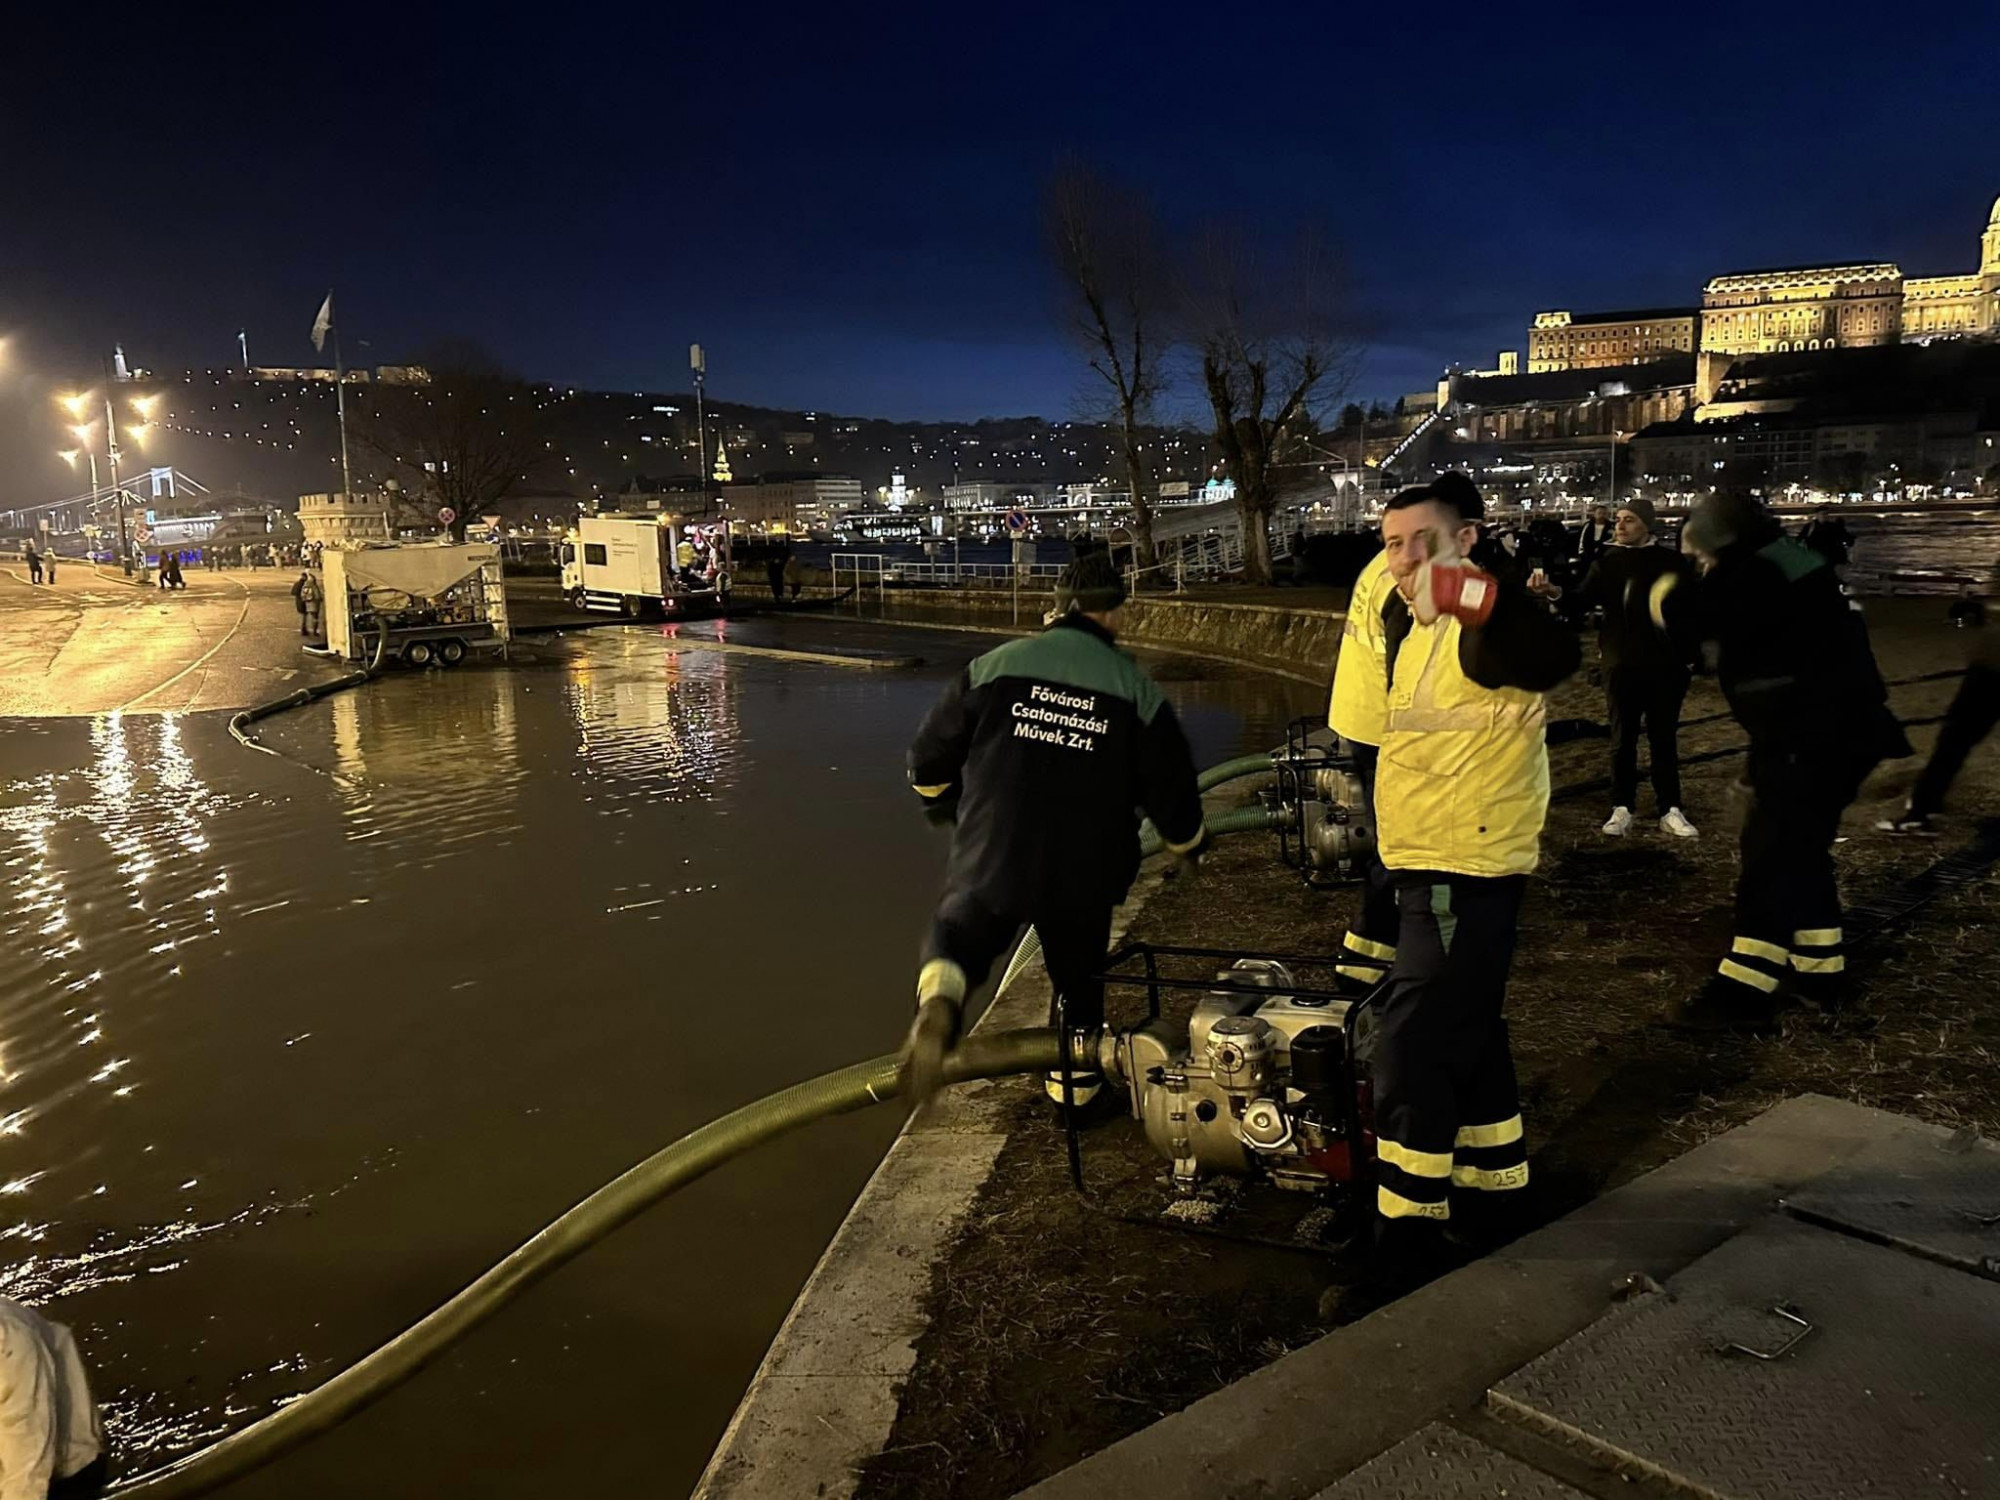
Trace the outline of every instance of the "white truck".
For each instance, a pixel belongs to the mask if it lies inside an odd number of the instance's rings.
[[[728,540],[726,527],[686,527],[673,515],[608,514],[580,517],[561,547],[562,591],[571,604],[579,609],[618,613],[635,620],[655,611],[673,619],[712,612],[726,601]],[[712,555],[717,560],[711,579],[703,566]]]

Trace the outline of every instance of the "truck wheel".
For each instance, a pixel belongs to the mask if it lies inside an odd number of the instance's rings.
[[[408,665],[419,668],[427,667],[433,659],[433,647],[429,641],[417,640],[409,643],[402,650],[402,660]]]
[[[625,618],[632,620],[637,620],[641,618],[644,610],[644,601],[636,596],[625,596],[622,602],[622,608]]]
[[[570,591],[566,597],[571,608],[578,611],[583,611],[586,606],[586,598],[585,591],[579,587]]]
[[[455,666],[463,660],[468,652],[464,642],[455,638],[449,638],[439,643],[437,648],[439,660],[446,666]]]

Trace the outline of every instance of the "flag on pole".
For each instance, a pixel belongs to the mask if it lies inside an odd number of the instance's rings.
[[[330,289],[318,313],[313,325],[311,335],[316,351],[323,351],[326,338],[332,327],[333,315],[333,295]]]

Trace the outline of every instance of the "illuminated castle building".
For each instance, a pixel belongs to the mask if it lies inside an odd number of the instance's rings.
[[[1724,274],[1706,284],[1701,308],[1630,313],[1578,314],[1563,310],[1537,313],[1529,332],[1529,373],[1650,363],[1691,352],[1723,356],[1801,352],[2000,335],[2000,200],[1995,201],[1982,237],[1978,271],[1965,274],[1908,278],[1896,264],[1885,261],[1835,264]]]

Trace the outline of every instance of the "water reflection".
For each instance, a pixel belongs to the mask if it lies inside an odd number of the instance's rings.
[[[577,732],[577,775],[587,786],[585,798],[601,816],[620,816],[654,802],[698,802],[714,798],[731,779],[736,729],[735,677],[722,657],[660,650],[658,641],[641,632],[620,632],[616,640],[592,639],[565,662],[565,700]]]
[[[311,747],[314,734],[330,732],[347,840],[351,842],[381,841],[372,852],[374,874],[411,864],[428,871],[462,846],[490,838],[504,848],[521,828],[516,799],[527,772],[519,751],[515,696],[521,685],[505,672],[460,672],[388,679],[371,691],[336,694],[329,702],[330,723],[325,730],[307,720],[294,731],[293,743]]]

